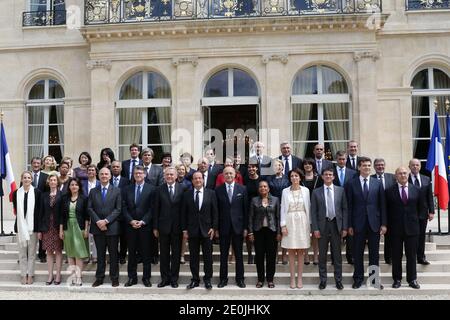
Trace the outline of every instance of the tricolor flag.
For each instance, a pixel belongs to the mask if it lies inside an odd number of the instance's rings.
[[[17,189],[12,168],[10,157],[6,140],[4,127],[2,121],[1,126],[1,133],[0,154],[0,185],[3,179],[5,179],[10,189],[9,198],[11,202],[13,193]],[[3,189],[1,190],[1,196],[3,196]]]
[[[444,149],[441,140],[438,118],[436,111],[435,114],[434,125],[426,165],[426,169],[432,172],[432,176],[434,179],[434,193],[438,198],[438,203],[440,208],[445,210],[448,206],[449,196],[447,177],[446,164],[444,158]]]
[[[447,179],[450,184],[450,117],[447,111],[446,116],[446,134],[445,153],[445,157],[447,172]]]

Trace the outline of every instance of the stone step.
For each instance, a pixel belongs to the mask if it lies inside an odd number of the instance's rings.
[[[426,266],[418,264],[417,269],[418,272],[450,272],[450,260],[446,261],[435,261]],[[17,259],[12,260],[0,260],[0,270],[18,270],[19,267]],[[318,266],[311,264],[309,265],[304,265],[304,272],[318,272]],[[276,265],[277,272],[289,272],[289,265],[284,265],[280,263]],[[249,264],[245,263],[244,266],[245,272],[256,272],[256,264]],[[391,272],[392,266],[388,265],[381,261],[380,264],[381,272]],[[344,260],[342,267],[344,272],[353,272],[354,268],[353,265],[347,264]],[[189,261],[180,265],[180,272],[190,272]],[[36,262],[35,269],[44,271],[47,270],[47,264],[45,263]],[[85,270],[96,270],[96,264],[88,263],[90,264],[85,265]],[[213,270],[218,272],[220,268],[220,263],[216,260],[213,264]],[[235,268],[235,263],[230,263],[228,266],[229,272],[234,272]],[[160,264],[156,265],[152,265],[152,270],[156,272],[160,271]],[[120,271],[127,271],[127,264],[119,265]],[[333,272],[334,268],[328,261],[328,271]],[[63,264],[63,269],[66,269],[70,266],[66,263]],[[138,264],[138,271],[142,271],[142,264]],[[203,270],[203,264],[201,261],[200,266],[200,270]],[[406,262],[403,260],[403,268],[406,268]],[[366,260],[365,267],[366,269],[368,265]]]
[[[85,283],[80,287],[67,286],[66,284],[57,286],[53,285],[47,286],[43,283],[36,282],[32,285],[23,285],[10,281],[0,282],[0,291],[35,292],[58,293],[63,294],[67,292],[72,293],[93,293],[106,294],[110,293],[129,294],[141,294],[156,295],[163,300],[165,295],[180,295],[180,299],[188,299],[194,297],[199,300],[206,300],[213,299],[217,295],[234,297],[238,298],[243,296],[264,295],[269,299],[271,295],[333,296],[380,296],[384,297],[394,295],[403,298],[406,296],[421,296],[444,295],[450,294],[450,285],[446,284],[430,284],[420,283],[421,289],[418,290],[408,287],[407,283],[402,283],[402,287],[398,289],[391,288],[391,282],[384,284],[384,290],[380,290],[373,288],[369,288],[364,284],[357,290],[351,288],[351,285],[344,285],[344,290],[337,290],[334,286],[334,282],[328,282],[327,288],[323,290],[319,290],[317,284],[304,284],[303,289],[290,289],[288,284],[279,284],[275,283],[275,288],[269,289],[266,285],[262,288],[255,288],[254,284],[247,283],[247,287],[242,289],[236,286],[233,282],[229,282],[228,286],[219,289],[215,284],[212,290],[205,290],[202,282],[198,288],[187,290],[184,284],[175,289],[170,287],[161,288],[157,288],[155,282],[151,288],[145,287],[140,283],[131,287],[124,287],[122,283],[117,287],[112,287],[109,281],[104,283],[101,287],[92,288],[90,283]]]

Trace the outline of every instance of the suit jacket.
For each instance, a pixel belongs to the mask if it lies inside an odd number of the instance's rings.
[[[433,193],[431,179],[428,177],[424,175],[420,174],[421,186],[420,190],[421,190],[423,202],[421,208],[419,216],[420,219],[425,220],[423,219],[428,219],[428,213],[430,212],[434,212],[434,208]],[[413,184],[412,178],[410,174],[408,181],[411,184]]]
[[[328,169],[333,169],[334,167],[333,163],[331,161],[324,159],[322,159],[321,164],[321,172],[318,172],[319,175],[321,175],[323,171],[323,170]],[[317,159],[314,158],[314,161],[317,165]]]
[[[367,199],[364,199],[362,187],[358,176],[350,181],[346,189],[346,194],[348,203],[349,217],[348,226],[352,228],[357,232],[364,232],[365,220],[367,214],[370,229],[374,232],[379,232],[380,226],[382,225],[387,226],[387,217],[385,193],[381,182],[374,178],[369,178],[369,194]]]
[[[223,166],[219,164],[215,163],[211,170],[210,171],[210,167],[208,167],[208,173],[207,177],[206,188],[212,189],[213,191],[216,187],[216,184],[217,178],[219,175],[223,170]]]
[[[35,232],[39,232],[39,223],[40,217],[41,201],[42,193],[38,188],[34,188],[35,195],[35,199],[34,216],[33,221],[34,225],[33,230]],[[18,232],[17,227],[17,192],[18,189],[13,192],[13,205],[15,216],[14,232],[16,233]],[[29,213],[28,209],[27,210]],[[26,214],[25,217],[26,219]]]
[[[326,221],[326,200],[324,190],[326,186],[321,187],[316,189],[312,191],[311,206],[311,222],[313,231],[320,231],[321,234],[325,235]],[[334,208],[338,230],[340,232],[348,229],[348,206],[344,188],[339,186],[334,186]]]
[[[81,231],[85,229],[85,222],[90,220],[90,218],[87,210],[88,206],[88,198],[81,194],[80,193],[77,200],[75,210],[77,221]],[[69,217],[69,213],[71,200],[69,195],[67,194],[63,196],[62,195],[59,218],[60,216],[60,224],[62,224],[64,230],[67,230],[67,224]]]
[[[122,161],[122,168],[121,175],[127,179],[133,180],[133,178],[131,175],[131,179],[130,178],[130,169],[131,159],[126,160]],[[142,160],[138,159],[137,158],[138,162],[136,165],[142,165]]]
[[[394,174],[384,172],[384,189],[387,190],[396,183],[396,179]],[[370,176],[377,179],[378,179],[378,175],[376,174],[374,174]]]
[[[302,169],[302,159],[297,157],[293,155],[292,156],[292,167],[289,169],[292,170],[293,168],[297,168]],[[284,163],[284,156],[281,155],[277,158],[283,161],[283,165]]]
[[[46,182],[48,177],[48,174],[44,173],[45,172],[40,171],[39,178],[38,182],[37,189],[43,193],[48,189]],[[34,178],[34,172],[32,172],[32,178]],[[22,186],[22,183],[20,183],[20,186]]]
[[[199,237],[208,238],[208,232],[211,228],[217,231],[218,227],[218,208],[216,195],[214,191],[203,187],[203,201],[200,210],[195,206],[195,193],[196,189],[186,191],[183,195],[182,206],[182,227],[183,231],[187,230],[189,237]]]
[[[186,189],[184,185],[176,182],[175,185],[174,196],[173,201],[170,197],[168,185],[167,182],[157,188],[154,199],[154,208],[153,229],[157,229],[159,233],[164,235],[175,234],[182,234],[181,212],[183,195]]]
[[[216,188],[216,193],[219,211],[219,232],[225,236],[231,234],[231,232],[237,235],[241,235],[248,227],[248,203],[249,205],[246,188],[247,187],[234,183],[232,202],[229,201],[227,190],[226,183]]]
[[[163,184],[164,183],[162,167],[158,165],[152,164],[148,173],[147,173],[145,178],[145,182],[155,187],[157,187]]]
[[[105,200],[102,199],[102,185],[91,190],[88,200],[88,212],[91,219],[90,233],[94,235],[98,235],[115,236],[120,234],[120,223],[119,223],[121,212],[121,194],[120,189],[116,188],[109,184]],[[107,228],[106,232],[100,230],[96,224],[98,221],[104,219],[108,220]]]
[[[277,234],[281,234],[280,221],[280,202],[278,198],[271,195],[269,195],[268,204],[266,208],[262,205],[262,198],[259,196],[253,197],[250,204],[249,215],[249,224],[248,229],[250,233],[261,230],[263,226],[264,217],[267,216],[268,228]]]
[[[50,191],[43,193],[41,199],[41,203],[39,225],[39,232],[45,232],[49,231],[50,225],[50,218],[52,210],[54,213],[53,227],[57,228],[59,232],[60,216],[59,216],[61,209],[61,203],[62,193],[58,190],[56,194],[56,202],[53,208],[50,207]]]
[[[122,190],[127,186],[130,184],[130,180],[128,178],[121,176],[119,176],[119,183],[117,187]],[[110,181],[111,184],[114,185],[114,181],[113,183],[114,176],[113,175]]]
[[[340,184],[339,175],[340,169],[337,165],[334,169],[334,177],[335,177],[333,181],[334,185],[344,187],[354,178],[357,177],[357,172],[354,170],[347,167],[345,168],[344,173],[345,174],[344,179],[344,185],[341,186]]]
[[[271,169],[272,163],[272,158],[266,155],[262,155],[262,156],[258,169],[259,169],[258,174],[262,176],[269,176],[274,174],[273,170]],[[250,157],[249,162],[251,164],[256,164],[258,163],[256,154],[255,156]]]
[[[346,166],[348,168],[353,169],[351,165],[351,160],[349,155],[347,155],[347,159]],[[355,163],[355,169],[353,170],[358,171],[358,161],[360,157],[361,156],[356,156]]]
[[[406,206],[403,202],[400,195],[398,184],[397,183],[386,190],[386,200],[388,212],[388,217],[389,235],[396,235],[417,236],[420,234],[419,221],[419,214],[422,206],[421,203],[423,200],[423,194],[418,187],[415,186],[411,183],[408,184],[408,200]]]
[[[136,203],[135,198],[135,192],[136,184],[133,183],[125,187],[123,192],[122,207],[122,214],[124,221],[128,224],[133,220],[144,221],[145,225],[151,225],[152,221],[153,211],[153,196],[154,198],[155,187],[147,183],[144,183],[138,203]]]
[[[81,183],[82,183],[83,193],[86,198],[90,197],[89,196],[88,187],[88,180],[82,180]],[[96,187],[99,187],[101,185],[99,180],[96,180]]]

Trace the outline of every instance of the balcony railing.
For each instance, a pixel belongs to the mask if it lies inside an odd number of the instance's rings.
[[[38,26],[62,25],[66,25],[66,10],[54,10],[50,11],[41,11],[23,12],[23,27]]]
[[[137,1],[127,0],[85,0],[85,25],[100,24],[127,23],[132,22],[178,20],[209,19],[240,18],[276,16],[288,16],[334,14],[353,14],[381,12],[382,6],[382,0],[141,0]]]
[[[444,9],[450,9],[450,0],[405,0],[406,9],[407,11],[420,10]]]

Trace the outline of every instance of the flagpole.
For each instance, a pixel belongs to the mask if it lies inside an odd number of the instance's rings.
[[[0,198],[0,218],[1,228],[1,232],[0,236],[5,236],[3,220],[3,195],[1,195]],[[3,110],[0,110],[0,123],[3,124],[3,117],[4,115]],[[3,154],[3,152],[1,152],[1,147],[2,149],[1,143],[0,144],[0,154]],[[3,179],[0,179],[1,183],[3,184]],[[0,140],[1,142],[1,137],[0,136]],[[3,185],[2,188],[3,190]]]
[[[450,207],[449,205],[447,212],[447,219],[448,225],[447,234],[450,234],[450,215],[449,213]],[[445,102],[447,117],[449,112],[450,106],[450,102],[448,98],[447,97]],[[448,130],[448,125],[446,125],[446,130]],[[448,142],[449,144],[450,142],[450,141],[446,141],[446,146]],[[446,136],[449,136],[449,133],[447,133]],[[447,167],[446,169],[448,170],[449,168]],[[448,154],[447,157],[449,156]]]

